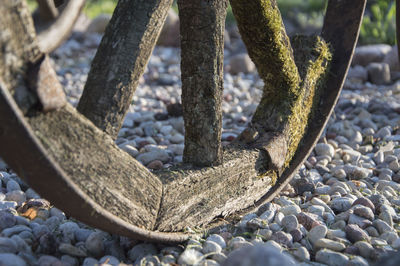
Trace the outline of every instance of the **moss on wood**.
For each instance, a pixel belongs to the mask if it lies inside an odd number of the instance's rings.
[[[265,83],[262,98],[252,119],[251,130],[258,132],[257,136],[253,141],[253,146],[266,151],[267,155],[266,170],[273,171],[273,175],[280,175],[284,168],[288,166],[305,132],[314,104],[318,99],[316,93],[319,87],[323,85],[323,79],[331,59],[331,53],[327,44],[320,37],[296,37],[292,40],[293,48],[285,30],[277,4],[275,0],[231,0],[232,10],[237,20],[240,33],[251,58],[254,62],[261,77]]]

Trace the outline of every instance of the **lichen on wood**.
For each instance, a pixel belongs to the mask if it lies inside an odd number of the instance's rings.
[[[239,30],[243,40],[246,45],[249,55],[254,62],[261,77],[265,83],[261,100],[257,108],[247,131],[252,132],[253,138],[245,142],[265,151],[267,160],[265,164],[266,169],[274,171],[279,176],[288,165],[296,150],[306,129],[314,104],[318,99],[316,92],[319,86],[323,86],[323,78],[328,69],[331,53],[328,45],[320,37],[297,37],[293,39],[293,47],[286,33],[278,7],[275,0],[231,0],[232,9],[238,23]],[[244,139],[243,134],[239,137],[239,141]]]

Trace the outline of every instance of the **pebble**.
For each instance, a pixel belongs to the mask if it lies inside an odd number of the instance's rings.
[[[102,256],[104,252],[104,245],[103,238],[103,234],[99,232],[93,232],[86,238],[85,245],[85,246],[89,254],[97,258]]]
[[[282,226],[286,232],[290,232],[298,228],[299,224],[297,219],[295,215],[287,215],[289,216],[285,216],[282,220]]]
[[[259,244],[252,247],[247,247],[230,253],[225,261],[220,266],[249,266],[260,265],[279,266],[283,265],[288,266],[295,265],[294,261],[288,256],[280,252],[280,250],[276,248],[269,245]]]
[[[328,231],[327,227],[324,225],[319,225],[314,227],[308,232],[307,236],[308,238],[312,244],[315,244],[317,240],[325,237]]]
[[[320,250],[316,253],[315,258],[316,261],[319,262],[326,264],[330,266],[341,266],[346,265],[349,259],[344,255],[340,253],[337,252],[324,249],[322,250]]]
[[[292,251],[292,255],[297,259],[300,261],[309,261],[310,259],[310,255],[308,251],[305,247],[301,246],[301,247],[296,248]]]
[[[370,199],[363,197],[361,197],[357,199],[353,202],[352,206],[358,205],[362,205],[371,209],[374,214],[375,210],[375,207],[371,200],[368,200]]]
[[[217,234],[213,234],[208,237],[207,237],[206,241],[211,241],[219,245],[222,249],[226,248],[226,243],[224,238]]]
[[[69,255],[75,257],[86,257],[87,255],[87,254],[86,250],[77,247],[67,243],[61,243],[58,248],[58,249],[61,253]]]
[[[222,247],[215,242],[213,241],[207,240],[203,243],[203,247],[202,252],[203,254],[216,253],[220,253],[222,251]]]
[[[0,255],[0,265],[15,266],[27,266],[27,264],[23,259],[16,255],[11,253],[3,253],[1,254]]]
[[[321,249],[326,248],[331,250],[340,252],[341,251],[345,249],[346,247],[344,244],[339,242],[324,238],[320,238],[314,243],[314,247],[317,249]]]
[[[158,253],[156,247],[152,244],[147,244],[143,243],[145,244],[140,244],[136,245],[130,250],[129,250],[127,255],[130,260],[135,261],[138,259],[140,259],[145,256],[151,254],[149,255],[154,255]]]
[[[200,262],[203,258],[203,254],[200,252],[194,249],[186,249],[180,256],[178,260],[178,264],[187,265],[194,265]]]
[[[331,209],[337,212],[344,212],[350,209],[354,201],[355,200],[349,199],[351,198],[339,197],[341,198],[337,198],[333,199],[330,203],[330,207],[333,208]]]
[[[358,241],[370,241],[370,239],[367,233],[365,233],[358,225],[352,224],[350,224],[346,226],[344,230],[345,230],[347,239],[354,243]]]
[[[286,216],[291,215],[296,215],[300,213],[301,211],[300,207],[296,205],[290,205],[288,206],[282,207],[280,210],[281,213]]]
[[[333,147],[329,144],[323,143],[318,143],[315,147],[314,149],[318,156],[321,156],[326,155],[332,158],[334,157],[335,151]]]

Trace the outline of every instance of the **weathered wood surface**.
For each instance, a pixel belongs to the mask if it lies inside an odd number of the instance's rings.
[[[312,111],[313,103],[318,101],[316,94],[317,88],[321,83],[326,72],[331,55],[327,44],[322,39],[315,37],[297,37],[294,56],[291,43],[286,33],[276,1],[272,0],[265,1],[257,0],[231,0],[232,9],[238,23],[239,30],[250,56],[254,62],[261,77],[265,84],[261,100],[252,119],[252,123],[245,134],[253,136],[245,142],[267,152],[268,169],[273,171],[278,177],[289,164],[304,134]],[[238,138],[244,140],[243,135]]]
[[[27,71],[29,64],[34,63],[43,56],[38,47],[35,32],[30,14],[25,2],[20,0],[16,1],[6,0],[1,2],[0,7],[0,67],[0,76],[7,87],[11,89],[11,93],[23,112],[26,113],[31,107],[37,103],[37,97],[26,88],[24,80],[24,73]]]
[[[163,183],[164,191],[157,223],[155,228],[160,231],[178,231],[189,227],[205,225],[217,217],[225,217],[235,212],[250,206],[257,200],[263,196],[273,184],[274,180],[269,177],[262,174],[265,170],[263,163],[263,152],[255,149],[249,149],[234,147],[224,149],[224,162],[220,165],[212,167],[194,168],[185,166],[156,173],[160,178]]]
[[[126,113],[131,103],[133,95],[138,85],[139,79],[143,74],[160,32],[171,4],[173,0],[119,0],[112,18],[107,28],[92,64],[85,87],[77,108],[80,112],[93,122],[96,126],[107,133],[115,139],[121,127]]]
[[[132,157],[117,147],[111,137],[97,128],[88,120],[69,105],[57,111],[50,112],[46,114],[38,113],[28,118],[29,123],[37,137],[48,152],[68,175],[74,183],[80,187],[91,199],[111,213],[124,220],[137,226],[149,229],[153,228],[160,204],[162,193],[162,185],[158,178]]]
[[[182,161],[200,166],[220,165],[222,161],[221,133],[222,119],[223,65],[224,35],[227,0],[214,0],[210,1],[198,0],[190,1],[178,0],[180,22],[181,42],[181,64],[182,98],[183,113],[185,128],[185,147]]]

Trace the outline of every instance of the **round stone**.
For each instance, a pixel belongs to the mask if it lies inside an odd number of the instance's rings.
[[[260,265],[279,266],[283,265],[288,266],[295,265],[292,259],[288,256],[280,252],[280,250],[268,245],[262,244],[258,244],[251,247],[247,247],[242,249],[236,250],[230,253],[225,261],[220,266],[249,266]]]
[[[99,232],[92,232],[87,238],[85,242],[85,246],[87,250],[89,253],[90,254],[95,257],[102,257],[100,256],[104,255],[104,249],[103,234]]]
[[[283,218],[281,223],[282,225],[282,226],[286,232],[290,232],[296,229],[297,229],[299,224],[297,219],[295,215],[288,215]]]
[[[354,243],[360,241],[368,241],[369,243],[370,239],[369,237],[358,225],[352,224],[345,226],[345,230],[347,239]]]
[[[203,244],[202,252],[203,254],[216,253],[220,253],[222,250],[221,246],[220,246],[216,243],[212,241],[208,240],[206,240]]]
[[[223,250],[226,246],[226,243],[223,237],[217,234],[213,234],[211,235],[205,240],[210,241],[217,243]]]
[[[200,252],[194,249],[186,249],[180,256],[178,260],[178,264],[187,265],[194,265],[200,262],[203,258],[203,254]]]
[[[325,238],[326,235],[328,231],[327,227],[324,225],[319,225],[314,227],[308,232],[307,236],[311,243],[314,244],[318,239]]]
[[[334,157],[335,151],[332,145],[324,143],[318,143],[315,147],[314,149],[317,155],[320,156],[326,155],[332,158]]]
[[[324,238],[320,238],[322,239],[318,239],[314,244],[314,247],[318,249],[326,248],[335,251],[339,251],[339,252],[345,249],[346,247],[345,245],[339,242]]]

